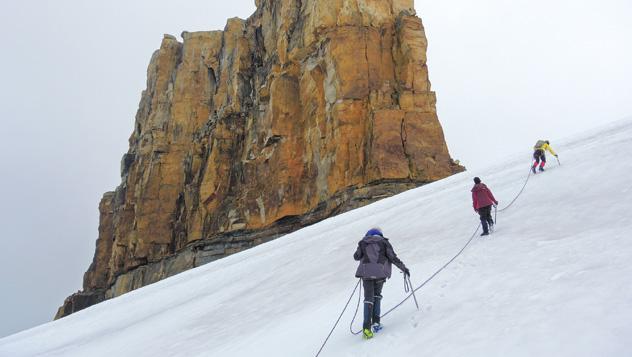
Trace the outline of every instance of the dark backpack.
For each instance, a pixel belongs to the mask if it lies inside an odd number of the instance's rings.
[[[386,249],[385,245],[383,241],[377,242],[361,242],[361,249],[363,254],[362,263],[373,263],[384,264],[386,260]]]
[[[356,271],[356,277],[366,279],[386,279],[391,277],[391,265],[388,256],[389,243],[383,238],[379,239],[375,237],[366,237],[360,242],[359,247],[362,254],[358,268]]]

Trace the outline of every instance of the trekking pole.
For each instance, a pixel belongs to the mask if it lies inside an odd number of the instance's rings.
[[[407,295],[410,291],[412,295],[417,309],[418,310],[419,310],[419,306],[418,303],[413,286],[412,282],[410,281],[410,277],[405,274],[404,275],[404,282],[405,292]]]
[[[560,160],[559,160],[558,156],[555,156],[558,163],[558,166],[561,166]]]
[[[497,205],[494,205],[494,224],[497,224]]]

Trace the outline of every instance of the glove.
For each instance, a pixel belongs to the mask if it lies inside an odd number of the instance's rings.
[[[408,268],[404,268],[403,273],[404,271],[405,276],[410,277],[410,272]]]
[[[555,157],[558,158],[558,155],[556,153]]]
[[[494,206],[498,206],[499,202],[497,200],[494,205]]]

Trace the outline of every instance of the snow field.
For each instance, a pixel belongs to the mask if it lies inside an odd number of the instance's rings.
[[[369,342],[347,332],[357,298],[352,303],[320,356],[632,356],[632,236],[632,120],[627,120],[553,146],[560,155],[561,166],[548,154],[547,172],[533,176],[521,196],[511,208],[499,214],[496,232],[488,238],[476,238],[458,259],[417,293],[422,311],[416,311],[412,299],[382,320],[386,328]],[[380,226],[410,270],[416,287],[461,249],[479,222],[471,206],[470,190],[473,176],[481,176],[504,208],[519,191],[528,173],[531,152],[526,151],[486,170],[463,173],[324,221],[281,238],[113,299],[53,322],[0,339],[0,356],[314,356],[354,287],[356,262],[351,258],[359,239],[372,226]],[[382,310],[386,311],[405,297],[401,275],[395,267],[393,278],[385,284]]]

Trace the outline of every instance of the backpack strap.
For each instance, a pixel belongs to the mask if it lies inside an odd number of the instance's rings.
[[[361,241],[360,244],[360,248],[362,253],[362,257],[361,262],[364,263],[369,263],[370,261],[366,250],[368,243]]]
[[[379,245],[379,249],[380,249],[378,258],[378,262],[379,264],[383,264],[387,261],[386,250],[387,248],[386,243],[385,241],[381,241]]]

